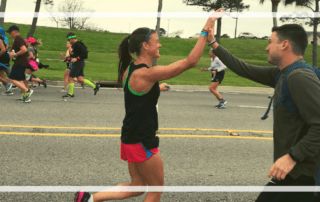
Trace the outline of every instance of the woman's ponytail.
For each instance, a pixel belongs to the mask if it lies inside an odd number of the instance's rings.
[[[134,59],[133,58],[129,52],[129,41],[131,37],[131,35],[130,35],[125,38],[124,38],[119,47],[118,52],[119,61],[118,70],[118,74],[117,87],[120,88],[121,88],[123,81],[123,75],[125,71],[130,64]]]

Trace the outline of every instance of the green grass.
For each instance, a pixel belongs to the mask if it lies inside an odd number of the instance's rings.
[[[127,34],[112,33],[108,32],[85,31],[53,28],[49,27],[37,27],[34,36],[37,39],[42,39],[43,45],[38,48],[40,61],[51,66],[47,69],[38,70],[35,74],[40,78],[45,78],[48,80],[63,80],[64,72],[66,68],[66,64],[62,62],[62,58],[59,53],[66,53],[66,34],[71,31],[76,33],[78,39],[83,41],[88,48],[89,54],[86,64],[85,71],[85,78],[89,79],[93,81],[117,80],[117,63],[118,65],[117,51],[118,47],[122,40]],[[268,55],[265,49],[269,42],[265,40],[239,39],[221,39],[221,45],[234,55],[245,62],[250,64],[264,66],[271,66],[267,62]],[[198,39],[182,39],[161,37],[159,42],[163,45],[160,51],[161,56],[158,60],[158,65],[167,65],[178,60],[185,59],[188,55],[196,43]],[[164,81],[169,84],[190,85],[210,85],[211,79],[210,72],[201,72],[200,69],[202,67],[206,68],[210,66],[209,47],[206,47],[202,57],[195,68],[189,70],[174,78]],[[266,87],[238,76],[231,71],[227,69],[224,80],[221,85],[232,86]],[[312,46],[308,45],[304,59],[310,64],[312,64]],[[25,38],[30,29],[30,25],[19,25],[21,36]],[[5,23],[4,28],[8,29],[11,23]],[[10,44],[12,44],[12,38],[7,34]],[[317,62],[320,64],[320,57]],[[48,59],[56,59],[54,60],[46,60]],[[320,51],[318,46],[318,52]]]

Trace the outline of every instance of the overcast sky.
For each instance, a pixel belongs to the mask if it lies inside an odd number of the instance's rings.
[[[135,12],[139,13],[144,12],[157,12],[158,4],[158,0],[121,0],[117,1],[113,0],[84,0],[84,5],[88,8],[95,10],[97,12],[124,12]],[[156,18],[114,18],[90,18],[89,21],[104,30],[115,32],[130,33],[135,29],[139,27],[148,27],[154,29],[156,24]],[[179,30],[183,30],[182,37],[186,38],[200,32],[206,22],[206,18],[161,18],[161,28],[163,28],[170,33]],[[273,25],[272,18],[261,18],[257,17],[247,18],[238,18],[238,24],[237,35],[241,32],[250,32],[259,37],[267,36],[271,36],[271,29]],[[180,0],[163,0],[162,12],[203,12],[202,7],[194,6],[187,6]],[[34,12],[35,6],[34,0],[8,0],[7,3],[6,12]],[[259,4],[259,0],[244,0],[244,3],[250,5],[250,9],[244,12],[271,12],[271,0],[265,0],[265,4]],[[227,34],[233,38],[235,34],[235,19],[224,17],[222,21],[222,34]],[[307,8],[297,8],[294,6],[289,6],[285,7],[281,2],[279,5],[278,12],[311,12],[311,10]],[[31,24],[33,18],[11,18],[5,17],[5,22],[10,22],[27,24]],[[55,27],[57,25],[48,18],[39,18],[38,25]],[[65,0],[54,0],[54,11],[58,12],[57,6]],[[42,5],[40,12],[47,12],[44,5]],[[307,31],[312,31],[312,28],[304,26]],[[283,25],[279,20],[277,25]]]

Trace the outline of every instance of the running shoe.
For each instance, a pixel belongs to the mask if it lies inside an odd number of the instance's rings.
[[[74,201],[75,202],[86,202],[90,199],[91,195],[87,192],[78,192],[75,194]]]
[[[22,93],[21,98],[22,99],[17,99],[16,102],[23,102],[24,97],[24,93]]]
[[[61,97],[64,98],[74,97],[74,93],[73,95],[67,94]]]
[[[31,102],[31,99],[29,98],[23,101],[23,102],[27,103]]]
[[[62,89],[58,91],[60,92],[66,92],[66,90],[62,88]]]
[[[1,93],[1,95],[13,95],[13,92],[11,90],[6,92]]]
[[[98,87],[100,86],[96,84],[96,87],[94,89],[94,94],[95,96],[97,92],[98,92],[100,87]]]
[[[47,88],[47,83],[46,79],[43,79],[43,82],[44,88]]]
[[[24,101],[28,100],[31,96],[33,92],[34,91],[29,89],[29,91],[24,94],[24,96],[23,101]]]
[[[10,82],[9,81],[6,87],[6,92],[7,92],[11,91],[13,84]]]
[[[226,105],[227,101],[224,99],[221,101],[220,102],[217,108],[221,109],[226,107]]]

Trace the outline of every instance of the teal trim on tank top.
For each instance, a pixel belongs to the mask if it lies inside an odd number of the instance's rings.
[[[129,79],[129,81],[128,78],[130,67],[130,65],[128,68],[127,75],[125,81],[123,85],[123,90],[125,86],[125,85],[128,79],[128,84],[129,91],[133,94],[138,96],[142,96],[148,93],[148,92],[143,93],[139,93],[134,91],[131,89],[129,83],[130,85],[130,80],[131,76]]]

